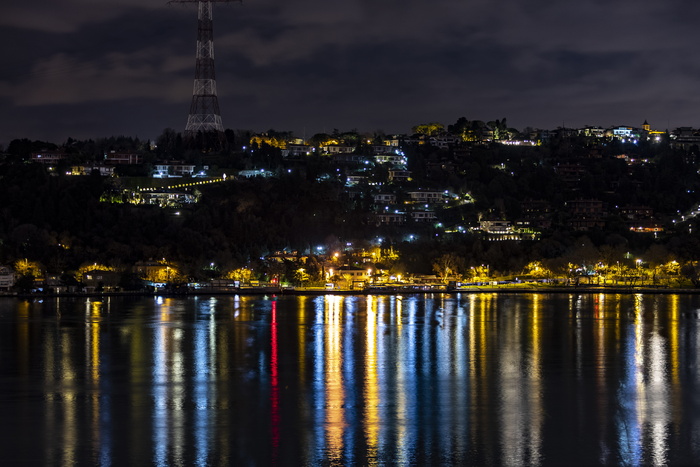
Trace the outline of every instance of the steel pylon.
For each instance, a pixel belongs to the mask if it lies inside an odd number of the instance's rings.
[[[219,108],[214,61],[214,49],[212,3],[230,3],[237,0],[172,0],[168,3],[198,3],[198,25],[196,55],[195,73],[192,100],[185,130],[185,137],[196,137],[199,133],[206,134],[214,132],[223,134],[224,130]]]

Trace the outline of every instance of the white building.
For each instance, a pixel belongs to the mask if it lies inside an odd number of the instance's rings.
[[[403,224],[405,221],[405,213],[395,212],[393,213],[378,213],[374,215],[376,225],[392,225]]]
[[[419,222],[433,222],[437,220],[436,212],[431,211],[415,211],[411,212],[411,216],[414,221]]]
[[[291,156],[294,157],[310,155],[312,151],[312,147],[308,145],[304,144],[288,144],[286,148],[282,150],[282,156],[285,157]]]
[[[378,204],[395,204],[396,202],[396,196],[395,194],[383,193],[379,193],[374,195],[374,202]]]
[[[437,203],[442,201],[444,192],[440,191],[435,191],[422,190],[418,191],[414,191],[408,192],[410,198],[410,202],[415,203],[426,203],[428,204],[433,203]]]
[[[181,177],[186,175],[191,177],[194,173],[195,165],[185,164],[157,164],[154,171],[153,178],[166,178]]]

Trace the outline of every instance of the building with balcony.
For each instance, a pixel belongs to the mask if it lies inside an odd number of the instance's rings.
[[[45,165],[54,166],[59,162],[68,158],[68,154],[61,151],[41,151],[43,152],[33,153],[31,157],[32,162],[37,162]]]
[[[378,213],[373,215],[376,226],[383,225],[400,225],[405,223],[406,219],[406,214],[399,212],[389,213]]]
[[[414,211],[410,213],[410,214],[413,221],[418,222],[424,222],[428,223],[437,221],[437,214],[433,211]]]
[[[112,151],[104,155],[104,160],[105,164],[112,165],[137,165],[143,163],[143,156],[139,154],[131,153],[119,153]]]
[[[409,203],[429,204],[433,204],[443,202],[444,191],[417,190],[419,191],[408,191],[409,199]]]
[[[395,194],[387,193],[378,193],[373,196],[374,201],[376,204],[380,204],[384,205],[389,204],[395,204],[397,199],[396,195]]]

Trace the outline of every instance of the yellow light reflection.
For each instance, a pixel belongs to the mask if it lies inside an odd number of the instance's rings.
[[[496,294],[472,294],[469,298],[470,305],[469,324],[469,390],[469,399],[479,406],[489,406],[492,390],[489,384],[488,371],[486,364],[489,353],[488,331],[491,318],[490,312],[496,308],[493,304]],[[481,411],[471,411],[472,418],[469,423],[471,439],[478,439],[481,434],[481,427],[493,425],[493,421],[485,417]]]
[[[86,343],[87,371],[92,389],[89,403],[91,411],[91,433],[94,452],[99,452],[100,442],[100,395],[99,390],[100,368],[100,337],[101,315],[102,301],[86,301]]]
[[[87,350],[89,354],[88,369],[92,383],[95,385],[99,382],[100,372],[100,334],[102,301],[88,301],[87,306],[86,332]]]
[[[71,354],[71,348],[72,340],[70,334],[65,334],[61,337],[60,366],[63,370],[60,374],[60,383],[62,400],[57,401],[59,406],[63,409],[62,418],[63,422],[59,430],[62,435],[63,441],[61,444],[63,447],[61,465],[74,465],[77,463],[76,454],[76,448],[79,444],[77,412],[77,396],[75,391],[77,374]]]
[[[325,353],[325,361],[326,421],[326,446],[330,462],[338,462],[342,459],[343,447],[343,436],[345,428],[345,422],[343,405],[345,396],[342,375],[342,346],[341,341],[342,329],[340,320],[342,296],[327,296],[325,302],[327,307],[325,315],[326,326]]]
[[[679,295],[671,295],[669,298],[669,318],[668,322],[669,336],[670,368],[671,379],[674,387],[678,387],[680,383],[679,378],[680,365],[679,360],[679,324],[680,319],[679,302]]]
[[[528,451],[531,458],[527,460],[529,464],[538,464],[541,462],[542,434],[542,430],[544,419],[544,410],[542,402],[542,396],[544,392],[542,381],[542,350],[541,341],[542,337],[541,322],[541,307],[542,309],[541,296],[533,293],[532,298],[531,339],[531,347],[532,349],[528,365],[529,370],[525,377],[529,377],[529,387],[528,391],[531,405],[530,412],[529,443],[529,447]]]
[[[379,426],[380,420],[378,409],[380,404],[379,397],[379,385],[377,371],[377,305],[375,297],[367,296],[367,303],[366,343],[365,364],[366,375],[364,396],[365,414],[364,418],[365,422],[365,434],[367,445],[367,458],[376,460],[378,445]]]
[[[298,347],[299,364],[298,375],[300,384],[303,384],[306,378],[307,363],[306,360],[307,355],[306,348],[307,341],[306,324],[306,315],[307,301],[309,300],[309,296],[297,296],[297,302],[298,318],[297,325]]]
[[[29,301],[24,300],[17,303],[17,337],[18,341],[17,350],[17,362],[20,373],[24,378],[29,372],[29,313],[30,305]]]

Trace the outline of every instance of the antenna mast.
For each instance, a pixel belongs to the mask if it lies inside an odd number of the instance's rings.
[[[219,146],[223,139],[224,130],[219,109],[214,62],[213,22],[212,15],[212,3],[231,3],[239,0],[170,0],[168,4],[198,3],[198,26],[196,55],[195,74],[192,100],[185,130],[185,137],[193,140],[201,134],[203,138],[216,140]],[[210,149],[211,144],[204,142]]]

